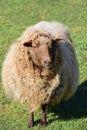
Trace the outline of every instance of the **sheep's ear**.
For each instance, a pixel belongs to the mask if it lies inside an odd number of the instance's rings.
[[[32,47],[32,42],[31,41],[23,43],[24,46],[28,47]]]
[[[53,42],[57,42],[57,43],[61,41],[62,40],[64,39],[61,38],[53,38],[52,40]]]

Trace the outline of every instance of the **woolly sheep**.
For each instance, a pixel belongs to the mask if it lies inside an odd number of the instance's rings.
[[[34,111],[36,111],[40,106],[42,110],[41,126],[45,126],[46,124],[46,107],[48,104],[53,105],[60,103],[60,102],[68,99],[76,92],[79,76],[78,66],[76,58],[74,46],[70,37],[69,31],[68,30],[66,26],[58,22],[52,22],[42,21],[32,26],[28,27],[17,41],[13,43],[7,55],[3,64],[2,71],[2,80],[4,88],[5,93],[7,97],[12,97],[22,103],[26,102],[29,104],[30,112],[29,122],[28,123],[29,127],[35,126],[34,125]]]

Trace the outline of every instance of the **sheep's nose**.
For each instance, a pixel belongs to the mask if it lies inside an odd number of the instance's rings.
[[[44,61],[44,66],[46,69],[50,69],[49,68],[51,64],[51,62],[47,60],[48,61]]]

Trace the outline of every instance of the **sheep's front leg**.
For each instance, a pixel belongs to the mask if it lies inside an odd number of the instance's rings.
[[[42,105],[42,114],[41,121],[40,122],[41,126],[46,126],[47,125],[46,116],[46,105]]]
[[[34,126],[34,113],[32,113],[34,112],[30,113],[29,121],[28,122],[28,126],[29,128]]]

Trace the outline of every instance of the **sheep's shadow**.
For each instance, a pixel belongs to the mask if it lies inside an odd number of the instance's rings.
[[[50,110],[56,115],[58,115],[56,119],[55,120],[61,119],[62,120],[67,120],[75,118],[78,118],[76,119],[83,117],[87,117],[87,81],[84,81],[83,83],[78,86],[78,89],[74,96],[69,100],[62,103],[58,105],[57,105]],[[52,122],[54,119],[50,120],[49,119],[48,123]]]

